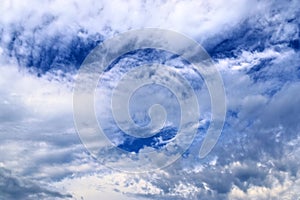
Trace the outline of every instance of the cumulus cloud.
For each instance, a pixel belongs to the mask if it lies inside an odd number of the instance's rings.
[[[115,31],[125,31],[131,28],[148,27],[159,27],[170,28],[192,34],[195,36],[207,32],[218,31],[222,30],[222,27],[236,24],[265,4],[246,0],[240,1],[231,0],[225,4],[220,1],[209,2],[201,1],[182,2],[180,1],[159,1],[155,2],[149,1],[143,1],[139,2],[133,1],[119,2],[121,1],[98,2],[91,0],[84,2],[74,0],[65,2],[53,1],[34,1],[30,7],[26,3],[15,1],[2,1],[1,12],[3,16],[1,19],[2,23],[7,24],[18,22],[27,24],[26,28],[32,29],[43,24],[47,25],[46,29],[52,33],[58,31],[63,31],[80,27],[94,32]],[[190,30],[185,28],[190,26]],[[191,12],[195,15],[190,15]]]
[[[149,27],[155,27],[169,29],[186,34],[200,41],[204,41],[210,37],[217,35],[227,35],[231,29],[254,14],[266,5],[263,3],[245,0],[241,1],[231,0],[225,4],[220,1],[209,2],[201,1],[192,1],[188,2],[176,1],[141,1],[143,2],[129,1],[124,2],[118,1],[111,1],[101,2],[90,0],[86,2],[76,1],[77,0],[63,2],[57,1],[33,1],[30,6],[23,2],[6,0],[1,3],[1,15],[0,19],[1,35],[0,45],[4,54],[15,57],[22,65],[38,67],[47,71],[53,69],[78,67],[81,63],[89,51],[105,38],[109,37],[119,32],[123,32],[128,30]],[[48,57],[43,59],[40,57]]]
[[[278,1],[240,1],[230,0],[225,4],[221,1],[208,2],[200,1],[185,2],[181,1],[116,1],[98,2],[91,0],[82,2],[77,0],[63,1],[32,1],[30,6],[25,2],[4,0],[0,4],[0,137],[0,166],[11,170],[0,169],[0,195],[6,199],[46,198],[99,199],[99,196],[109,199],[261,199],[294,199],[299,196],[300,183],[299,164],[299,92],[299,6],[297,0],[284,4]],[[223,133],[217,145],[208,157],[202,160],[197,157],[204,131],[200,133],[183,157],[170,166],[151,173],[129,174],[107,168],[90,156],[81,143],[75,131],[72,117],[72,91],[76,70],[90,50],[105,39],[119,32],[143,27],[153,27],[166,28],[184,33],[203,44],[214,59],[218,68],[221,72],[227,94],[228,113]],[[116,80],[116,74],[122,75],[123,70],[116,68],[105,76],[107,82]],[[126,165],[126,159],[114,152],[109,153],[110,158]],[[142,64],[138,61],[142,55],[137,52],[128,59],[133,64]],[[201,110],[210,110],[208,96],[200,95],[204,102]],[[196,77],[187,71],[181,70],[192,82]],[[171,57],[167,57],[169,64],[182,65]],[[124,137],[115,138],[120,145],[124,141]],[[208,122],[210,116],[207,112],[203,117]],[[129,64],[128,60],[120,60],[120,63]],[[105,98],[100,92],[99,98]],[[67,192],[62,194],[61,188]]]

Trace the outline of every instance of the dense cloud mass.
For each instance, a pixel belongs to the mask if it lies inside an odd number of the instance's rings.
[[[27,180],[13,176],[10,171],[1,168],[0,171],[1,179],[1,187],[0,185],[1,191],[1,198],[4,199],[50,199],[61,198],[59,199],[65,198],[67,199],[73,197],[70,195],[65,195],[58,192],[52,191],[49,190]]]
[[[30,1],[5,0],[0,3],[0,199],[106,199],[231,199],[236,200],[297,199],[300,195],[300,148],[299,144],[300,120],[300,55],[299,50],[300,6],[297,0],[284,1],[254,1],[250,0],[208,1],[105,1],[101,2],[92,0],[82,1],[76,0]],[[116,61],[112,67],[103,77],[103,87],[96,91],[96,96],[100,103],[94,107],[100,107],[98,118],[105,121],[105,127],[109,132],[109,138],[119,147],[136,155],[152,147],[158,149],[175,136],[176,128],[170,124],[157,135],[148,139],[135,139],[120,132],[111,121],[111,116],[107,112],[105,100],[114,84],[118,81],[126,69],[154,61],[174,66],[190,81],[201,100],[201,125],[193,143],[183,156],[170,166],[147,173],[127,173],[108,168],[104,163],[99,163],[84,147],[75,129],[73,120],[72,93],[77,72],[84,59],[94,47],[116,34],[134,29],[150,27],[168,29],[180,32],[200,43],[210,55],[223,78],[227,101],[227,113],[223,132],[217,144],[209,155],[203,159],[198,158],[199,149],[210,119],[210,108],[209,95],[202,79],[187,69],[189,65],[177,57],[161,51],[147,50],[130,53]],[[103,148],[103,154],[108,153],[110,160],[126,165],[126,159],[119,154]],[[148,89],[148,95],[167,93],[160,88]],[[140,104],[149,104],[153,99],[140,96]],[[149,119],[136,115],[137,122],[144,123]],[[177,104],[171,102],[168,106],[171,111]],[[172,114],[176,120],[177,113]],[[173,99],[171,94],[167,97]]]

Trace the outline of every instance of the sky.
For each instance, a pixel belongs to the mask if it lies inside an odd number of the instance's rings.
[[[239,0],[217,1],[172,1],[137,1],[55,0],[34,0],[30,1],[4,0],[0,2],[0,200],[37,199],[75,199],[79,200],[114,199],[129,199],[144,200],[151,199],[174,200],[178,199],[225,200],[240,200],[297,199],[300,195],[300,64],[299,40],[300,32],[300,5],[297,0],[273,1]],[[199,158],[199,149],[210,124],[212,114],[210,98],[205,80],[191,68],[190,64],[172,53],[153,49],[139,50],[120,56],[104,74],[95,91],[95,104],[97,119],[114,145],[128,152],[127,157],[102,145],[97,160],[81,141],[74,122],[73,93],[82,63],[93,49],[108,39],[131,30],[158,28],[177,32],[196,41],[206,50],[222,78],[226,97],[226,116],[221,136],[211,152],[204,158]],[[152,62],[173,66],[177,72],[188,81],[198,100],[200,114],[197,132],[192,143],[182,155],[168,166],[140,173],[119,170],[119,166],[129,166],[130,154],[139,162],[143,159],[143,153],[149,151],[159,151],[170,144],[178,131],[176,124],[180,118],[180,104],[172,93],[165,88],[158,86],[145,87],[133,94],[133,102],[129,105],[134,122],[144,125],[150,121],[146,111],[153,103],[160,103],[168,114],[166,126],[155,135],[147,138],[136,138],[121,131],[115,122],[110,103],[112,92],[127,71]]]

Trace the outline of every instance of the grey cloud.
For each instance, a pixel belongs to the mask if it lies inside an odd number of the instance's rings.
[[[48,189],[44,186],[35,182],[28,180],[24,178],[18,177],[12,174],[9,170],[2,168],[0,168],[0,198],[3,199],[9,200],[28,199],[67,199],[72,198],[72,195],[68,194],[64,194],[60,192],[53,190]]]

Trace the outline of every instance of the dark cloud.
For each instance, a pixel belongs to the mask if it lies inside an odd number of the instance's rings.
[[[18,177],[12,174],[12,172],[6,169],[2,168],[0,168],[0,198],[3,199],[7,200],[30,199],[67,199],[72,198],[72,195],[68,194],[63,194],[63,193],[52,190],[47,189],[47,186],[42,186],[42,184],[38,184],[37,182],[31,181],[21,177]]]

